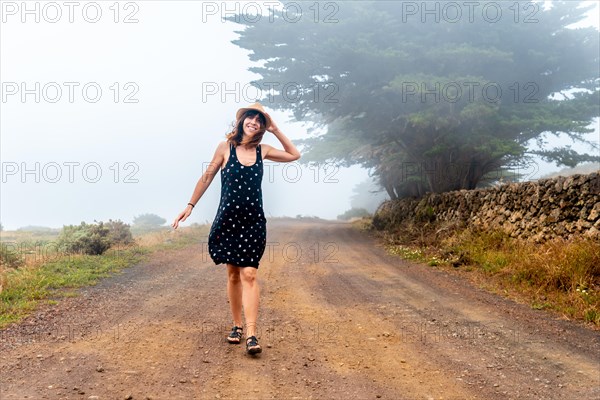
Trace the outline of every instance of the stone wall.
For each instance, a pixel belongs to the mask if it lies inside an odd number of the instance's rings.
[[[526,238],[540,242],[556,237],[570,238],[578,234],[600,239],[600,171],[585,175],[577,175],[540,180],[536,182],[513,183],[487,189],[465,190],[436,194],[428,194],[420,199],[405,199],[386,201],[377,210],[373,219],[373,225],[378,229],[387,229],[407,221],[422,222],[428,221],[449,222],[461,222],[468,226],[486,229],[501,229],[515,237]]]

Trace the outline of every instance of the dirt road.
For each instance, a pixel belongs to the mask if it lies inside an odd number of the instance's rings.
[[[18,325],[0,334],[0,399],[260,399],[600,399],[600,334],[574,323],[558,319],[477,289],[456,275],[424,266],[411,264],[386,254],[374,239],[344,223],[301,220],[270,220],[268,224],[268,247],[260,266],[261,301],[259,339],[265,351],[257,357],[246,356],[243,346],[224,342],[231,324],[225,290],[226,278],[223,266],[214,266],[206,251],[206,238],[200,239],[198,244],[184,249],[157,253],[150,262],[139,264],[92,287],[81,290],[80,295],[46,307]]]

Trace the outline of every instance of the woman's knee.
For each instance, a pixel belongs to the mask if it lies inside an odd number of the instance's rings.
[[[240,270],[238,267],[232,266],[228,266],[228,280],[232,283],[238,283],[241,281],[240,274]]]
[[[246,268],[241,268],[240,275],[242,281],[246,284],[254,284],[256,280],[257,270],[256,268],[248,267],[244,267]]]

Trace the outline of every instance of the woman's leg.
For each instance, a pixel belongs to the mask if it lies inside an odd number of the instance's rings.
[[[257,268],[249,267],[243,267],[240,272],[240,276],[243,288],[242,299],[246,324],[246,337],[255,336],[256,334],[256,328],[259,303],[259,287],[256,278],[257,272]]]
[[[242,283],[240,277],[240,272],[241,268],[230,264],[227,264],[228,275],[227,292],[234,324],[236,326],[243,327],[242,314]]]

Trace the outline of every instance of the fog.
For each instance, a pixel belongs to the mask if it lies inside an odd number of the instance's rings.
[[[32,225],[59,228],[63,225],[117,219],[130,223],[136,215],[153,212],[171,222],[185,207],[200,176],[234,119],[236,110],[263,96],[249,85],[258,75],[248,71],[253,65],[246,51],[231,43],[237,36],[238,25],[222,21],[219,15],[207,13],[206,2],[141,1],[125,3],[98,2],[101,16],[95,6],[82,11],[87,3],[83,2],[69,16],[69,9],[60,2],[45,8],[46,2],[27,2],[34,14],[23,14],[21,2],[3,2],[0,32],[0,80],[2,84],[2,100],[0,104],[0,155],[2,166],[0,221],[6,231]],[[357,166],[344,168],[328,165],[309,167],[298,163],[280,164],[266,161],[263,182],[263,202],[266,217],[306,215],[332,219],[350,208],[354,186],[369,179],[368,171]],[[220,195],[220,175],[218,175],[185,224],[211,222],[215,215]],[[262,102],[280,128],[292,141],[306,137],[311,124],[294,120],[290,114],[269,109],[269,102]],[[539,161],[530,180],[562,168]],[[264,142],[282,148],[275,137],[267,131]],[[598,26],[597,14],[581,25]],[[596,132],[588,136],[593,140],[600,141],[596,122]]]

